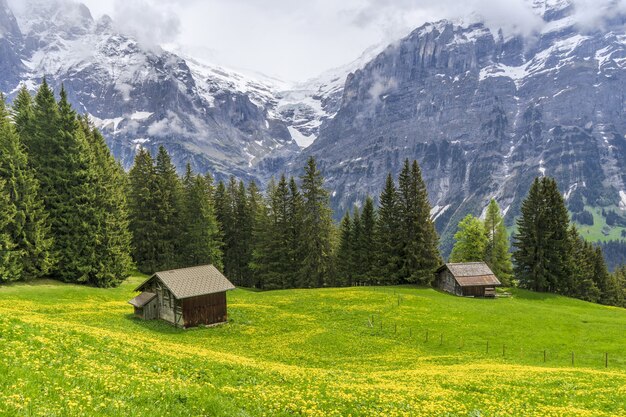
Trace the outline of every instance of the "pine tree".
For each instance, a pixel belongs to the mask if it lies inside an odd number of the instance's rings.
[[[218,226],[207,180],[201,176],[192,174],[189,164],[184,179],[182,226],[182,234],[183,238],[179,261],[181,267],[188,267],[206,264],[212,264],[218,268],[222,268],[221,251],[221,243]]]
[[[252,222],[250,248],[250,257],[248,267],[250,274],[249,280],[251,287],[261,288],[261,281],[254,266],[254,253],[262,243],[260,238],[267,223],[267,208],[263,197],[259,190],[255,181],[251,181],[248,185],[248,204],[251,215]]]
[[[308,281],[301,283],[314,288],[323,286],[331,268],[332,257],[330,240],[332,224],[331,211],[329,205],[329,193],[323,188],[324,180],[322,174],[317,168],[314,157],[310,157],[305,168],[304,174],[301,178],[301,186],[304,200],[303,245],[305,256],[303,262],[302,275]]]
[[[450,262],[476,262],[483,261],[486,248],[488,244],[488,240],[483,223],[477,218],[469,214],[458,224],[458,231],[454,234],[455,242],[450,258]]]
[[[353,252],[352,248],[353,244],[352,229],[353,225],[349,210],[348,210],[341,221],[339,243],[336,256],[336,268],[338,275],[338,281],[344,285],[349,286],[353,285]]]
[[[283,174],[277,184],[272,182],[268,190],[269,209],[267,223],[262,235],[259,239],[260,244],[254,252],[253,268],[260,277],[264,288],[270,290],[291,287],[289,267],[289,207],[289,191],[286,179]],[[301,284],[296,282],[297,286]]]
[[[168,153],[164,147],[160,146],[156,157],[155,172],[156,185],[155,194],[157,205],[154,214],[155,223],[158,225],[155,239],[156,245],[156,270],[168,270],[178,267],[180,249],[182,245],[180,233],[182,226],[182,185],[175,168]]]
[[[19,91],[12,104],[12,118],[15,124],[15,129],[19,137],[22,144],[29,143],[34,133],[34,118],[35,120],[33,105],[33,99],[24,85]]]
[[[361,251],[359,258],[361,263],[360,269],[362,279],[368,283],[372,283],[375,277],[376,261],[375,234],[375,230],[377,219],[377,214],[374,208],[373,200],[369,195],[365,201],[361,217],[361,226],[359,250]]]
[[[429,203],[427,190],[422,178],[421,171],[416,160],[411,166],[407,158],[399,177],[400,220],[402,243],[402,267],[400,271],[400,277],[404,282],[426,284],[432,282],[436,268],[440,265],[441,259],[438,248],[438,236],[430,215],[431,208]]]
[[[287,231],[288,259],[286,267],[288,270],[288,281],[290,286],[293,287],[305,280],[302,274],[302,262],[305,256],[304,239],[303,233],[304,223],[304,203],[303,198],[293,177],[289,179],[289,191],[287,199]]]
[[[129,230],[129,216],[126,192],[127,178],[120,164],[115,160],[106,144],[104,137],[90,123],[88,119],[83,117],[80,124],[91,150],[93,167],[92,171],[96,174],[92,185],[94,192],[94,227],[95,233],[98,238],[95,243],[98,259],[91,274],[89,283],[99,287],[111,287],[119,285],[129,274],[132,266],[131,251],[132,236]]]
[[[511,256],[509,252],[509,241],[503,219],[501,215],[500,208],[495,199],[492,199],[488,207],[484,223],[485,232],[488,240],[485,251],[484,259],[494,273],[504,285],[510,285],[512,274],[512,267]]]
[[[594,252],[590,244],[583,239],[579,234],[575,226],[572,225],[568,232],[568,240],[569,238],[568,251],[575,261],[570,270],[571,274],[570,285],[565,295],[596,303],[601,293],[593,279],[594,269]]]
[[[569,248],[570,241],[568,232],[569,222],[568,214],[564,202],[554,179],[544,177],[534,181],[527,197],[522,205],[521,216],[518,220],[518,232],[515,238],[516,251],[513,255],[515,262],[515,274],[523,287],[542,292],[556,292],[567,293],[571,287],[571,270],[573,265]]]
[[[15,245],[13,252],[14,257],[18,257],[20,273],[13,272],[12,280],[20,279],[29,280],[42,277],[48,274],[53,264],[53,259],[50,254],[52,243],[47,215],[39,195],[39,184],[31,167],[29,166],[26,153],[11,121],[3,99],[0,97],[0,178],[6,182],[4,191],[8,195],[10,204],[15,207],[15,216],[3,231],[8,232],[11,240]],[[10,264],[13,260],[9,259],[5,261]]]
[[[162,226],[156,223],[156,214],[159,204],[157,197],[156,173],[153,159],[147,149],[141,147],[136,154],[134,164],[129,173],[129,188],[128,197],[130,216],[129,228],[132,236],[133,258],[139,270],[144,273],[149,274],[157,271],[158,245],[157,239],[159,235],[158,229]]]
[[[362,259],[363,251],[361,246],[363,242],[362,237],[363,229],[363,225],[361,221],[361,215],[358,206],[354,206],[352,218],[352,227],[351,258],[350,262],[353,273],[353,280],[361,285],[365,281],[364,272],[365,272],[362,266]]]
[[[399,209],[398,194],[391,174],[388,174],[383,192],[380,194],[378,216],[375,229],[375,240],[377,251],[375,272],[377,281],[386,284],[397,284],[399,281],[399,276],[401,257],[400,237]]]

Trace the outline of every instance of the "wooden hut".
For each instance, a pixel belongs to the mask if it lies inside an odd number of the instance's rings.
[[[496,294],[495,287],[502,285],[486,263],[482,262],[470,262],[468,263],[449,263],[442,266],[436,271],[436,283],[438,288],[444,291],[460,296],[489,297],[495,297]]]
[[[142,293],[128,302],[134,306],[135,315],[143,320],[160,319],[170,322],[178,327],[190,327],[227,322],[227,309],[226,292],[235,288],[231,282],[212,265],[206,265],[188,268],[159,272],[158,271],[134,290]]]

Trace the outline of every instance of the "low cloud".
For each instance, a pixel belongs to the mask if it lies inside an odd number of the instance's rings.
[[[181,23],[177,13],[165,2],[158,2],[154,3],[143,0],[116,0],[113,15],[113,20],[115,25],[120,31],[136,38],[139,43],[148,48],[155,48],[165,43],[174,41],[180,33],[181,27]]]

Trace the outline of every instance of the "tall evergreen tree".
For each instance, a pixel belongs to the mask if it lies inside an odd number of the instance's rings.
[[[385,186],[379,199],[379,204],[378,217],[375,230],[375,238],[377,251],[376,264],[376,280],[385,284],[395,284],[399,282],[399,276],[401,257],[400,224],[399,220],[400,216],[398,195],[392,175],[388,174]]]
[[[332,256],[330,239],[332,224],[331,211],[329,205],[329,194],[324,188],[324,178],[318,169],[314,158],[310,157],[305,168],[304,174],[301,178],[301,185],[304,201],[303,239],[305,256],[303,261],[302,276],[307,279],[305,286],[320,287],[324,285],[325,280],[331,269]]]
[[[402,258],[402,267],[400,271],[401,280],[411,283],[429,284],[434,278],[434,272],[441,262],[438,246],[439,239],[430,215],[430,205],[427,190],[422,178],[421,171],[416,160],[411,166],[407,158],[399,177],[399,190],[401,234],[403,243]]]
[[[580,236],[575,226],[572,225],[568,232],[569,240],[568,251],[575,260],[570,269],[571,274],[570,279],[571,284],[564,294],[573,297],[592,302],[597,302],[600,295],[600,291],[594,280],[594,252],[591,245]]]
[[[182,229],[183,240],[179,258],[181,267],[188,267],[205,264],[212,264],[218,268],[222,267],[221,241],[215,212],[209,190],[209,185],[205,177],[192,174],[189,164],[184,179]]]
[[[353,272],[353,280],[361,285],[365,280],[364,275],[365,271],[362,265],[362,260],[363,252],[362,248],[363,240],[362,241],[363,227],[359,207],[355,205],[353,209],[352,222],[352,230],[351,237],[352,235],[351,252],[351,261],[350,261]]]
[[[363,280],[369,283],[373,282],[375,278],[376,260],[375,233],[375,228],[377,220],[377,214],[374,207],[373,199],[369,196],[366,197],[361,217],[361,224],[360,243],[358,246],[361,254],[359,255],[361,276]]]
[[[512,267],[511,256],[509,252],[509,241],[504,223],[499,206],[495,199],[492,199],[487,209],[484,225],[486,235],[488,241],[486,246],[484,259],[494,273],[504,285],[510,285],[512,274]]]
[[[543,177],[534,181],[527,197],[522,205],[521,216],[518,220],[518,232],[515,238],[515,245],[517,249],[513,256],[515,261],[515,273],[522,286],[537,291],[566,293],[572,285],[571,280],[572,259],[568,250],[570,241],[568,233],[569,220],[566,207],[554,179]]]
[[[283,174],[278,183],[271,183],[268,192],[269,205],[267,222],[262,235],[259,239],[260,244],[253,253],[253,268],[259,276],[265,289],[273,289],[288,288],[292,286],[291,277],[289,269],[289,191],[286,179]]]
[[[95,178],[92,184],[94,191],[94,199],[95,231],[97,238],[95,251],[98,257],[88,283],[101,287],[110,287],[119,285],[129,274],[132,265],[131,252],[132,236],[129,230],[129,215],[126,192],[127,184],[127,177],[120,164],[115,160],[106,144],[104,137],[90,123],[85,116],[80,122],[84,134],[90,147]]]
[[[450,262],[476,262],[483,261],[486,247],[488,242],[483,223],[477,218],[469,214],[458,224],[458,231],[454,234],[455,242],[450,258]]]
[[[179,177],[168,153],[164,147],[160,146],[157,154],[155,168],[155,194],[157,205],[154,214],[155,222],[158,226],[155,238],[156,246],[156,256],[155,260],[157,270],[166,270],[178,267],[180,249],[183,244],[181,240],[180,231],[182,227],[182,185]]]
[[[353,259],[353,239],[352,232],[353,225],[349,210],[346,213],[341,221],[340,230],[339,245],[337,250],[336,259],[337,264],[336,269],[338,276],[338,282],[349,287],[353,284],[353,271],[354,271],[352,259]]]
[[[52,242],[50,235],[50,229],[44,207],[39,195],[39,184],[31,167],[29,166],[26,153],[11,121],[3,99],[0,97],[0,179],[5,180],[5,187],[3,191],[8,195],[10,204],[15,207],[15,216],[3,231],[8,232],[11,240],[15,245],[12,256],[19,258],[19,275],[14,271],[11,279],[16,280],[20,279],[29,280],[42,277],[48,274],[53,264],[53,259],[50,253]],[[9,259],[4,261],[10,263],[14,260]],[[9,213],[13,210],[8,208]]]
[[[129,173],[129,191],[128,198],[130,214],[130,222],[129,227],[132,237],[133,257],[139,270],[144,273],[149,274],[157,271],[158,246],[157,239],[159,226],[156,222],[156,213],[159,203],[157,196],[156,173],[152,156],[147,149],[141,147],[136,154],[134,163]]]
[[[289,181],[289,191],[287,199],[287,225],[288,259],[286,267],[289,275],[288,280],[290,286],[295,286],[305,281],[305,279],[302,275],[302,263],[305,256],[304,237],[304,201],[294,178],[292,176]]]
[[[30,143],[30,140],[34,134],[34,121],[35,119],[33,105],[33,100],[25,85],[19,91],[12,104],[12,118],[15,124],[15,129],[20,138],[22,144]]]

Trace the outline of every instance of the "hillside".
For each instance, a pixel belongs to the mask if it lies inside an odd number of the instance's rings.
[[[361,415],[401,416],[422,415],[479,416],[523,415],[528,416],[626,416],[626,357],[623,351],[623,330],[626,325],[626,311],[554,296],[514,290],[513,297],[494,300],[460,299],[428,289],[405,288],[360,288],[255,292],[239,289],[228,294],[230,323],[220,327],[182,331],[159,322],[141,322],[132,318],[128,300],[141,277],[134,277],[115,290],[103,290],[44,281],[33,284],[0,287],[0,415],[89,415],[252,416],[273,415],[330,416]],[[605,370],[604,353],[609,353],[609,367]],[[575,366],[571,366],[571,352],[575,352]]]

